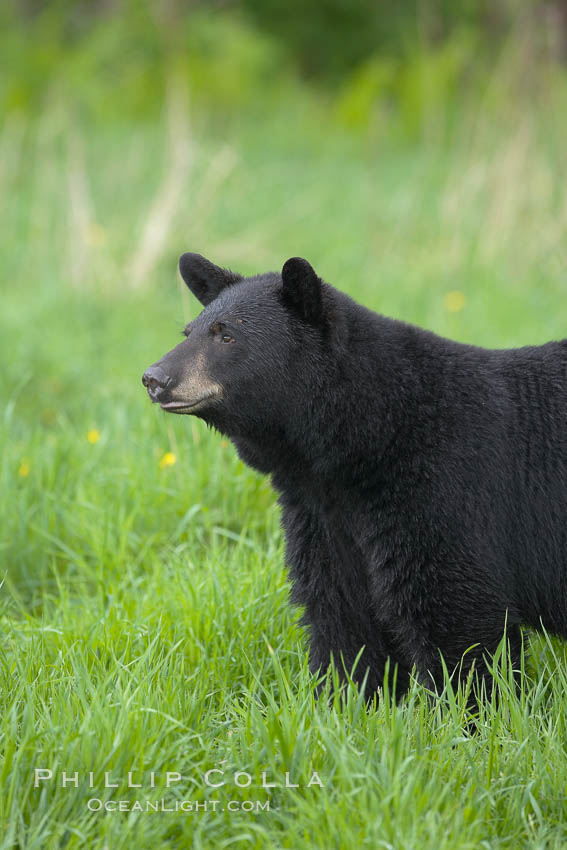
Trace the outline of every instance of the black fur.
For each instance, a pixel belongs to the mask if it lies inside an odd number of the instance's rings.
[[[201,255],[193,253],[184,253],[179,260],[179,269],[184,279],[191,282],[187,284],[195,296],[205,305],[209,303],[216,298],[222,289],[231,284],[242,280],[241,276],[230,271],[216,266]]]
[[[303,606],[310,633],[310,665],[314,671],[327,666],[331,655],[349,669],[364,646],[355,676],[360,682],[367,672],[369,689],[380,687],[387,658],[398,666],[398,691],[405,689],[413,664],[422,683],[435,686],[442,682],[441,652],[450,670],[458,666],[465,651],[464,671],[473,663],[482,677],[486,671],[484,651],[494,652],[506,629],[514,663],[519,658],[522,624],[567,637],[567,341],[510,350],[489,350],[444,339],[424,330],[371,312],[319,279],[305,259],[288,260],[282,272],[241,279],[194,255],[183,255],[180,269],[188,285],[207,307],[192,324],[188,338],[159,362],[171,379],[167,400],[200,354],[205,359],[208,377],[222,387],[222,395],[194,412],[233,440],[242,459],[271,477],[282,508],[293,601]]]

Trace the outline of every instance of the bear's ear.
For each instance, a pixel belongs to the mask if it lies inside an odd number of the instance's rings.
[[[296,257],[287,260],[282,269],[282,280],[283,284],[282,295],[284,305],[296,312],[302,319],[311,324],[315,325],[321,322],[323,317],[322,292],[322,282],[308,261],[302,258]]]
[[[204,306],[215,300],[224,288],[242,280],[241,276],[228,270],[215,265],[201,255],[194,253],[184,253],[179,260],[179,271],[186,285]]]

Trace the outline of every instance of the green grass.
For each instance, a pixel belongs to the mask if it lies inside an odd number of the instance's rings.
[[[567,845],[567,663],[562,647],[547,639],[535,640],[520,696],[511,690],[505,665],[499,676],[500,703],[485,706],[476,735],[468,735],[463,697],[449,692],[435,700],[416,685],[397,708],[385,701],[367,710],[353,687],[342,705],[315,704],[306,663],[306,639],[288,599],[278,510],[268,482],[243,466],[228,443],[192,419],[168,417],[151,407],[139,381],[144,368],[177,342],[184,319],[197,310],[176,280],[176,256],[189,248],[247,273],[276,268],[290,255],[305,254],[325,278],[373,308],[460,339],[493,346],[532,344],[566,336],[567,209],[562,131],[545,105],[519,122],[510,114],[498,129],[472,115],[447,149],[432,137],[411,148],[354,140],[332,126],[325,111],[309,116],[306,104],[230,126],[225,133],[197,116],[191,127],[173,107],[159,124],[87,125],[55,93],[39,120],[7,118],[0,135],[0,254],[3,266],[0,509],[2,676],[0,712],[2,848],[259,847],[312,848],[559,848]],[[209,809],[191,813],[90,812],[88,799],[209,802]],[[221,765],[228,785],[207,787],[202,774]],[[51,768],[58,780],[33,788],[34,768]],[[287,771],[298,788],[261,788],[262,772],[281,786]],[[128,770],[144,774],[143,789],[125,788]],[[79,788],[60,786],[62,771],[79,773]],[[448,311],[447,293],[461,291],[462,310]],[[234,786],[235,770],[251,774],[250,788]],[[183,780],[166,790],[165,771],[180,771]],[[237,808],[244,800],[271,806],[252,812]],[[161,235],[147,225],[153,217],[168,224]],[[105,770],[121,787],[103,788]],[[314,770],[325,785],[306,787]],[[95,789],[87,788],[88,771],[94,771]]]

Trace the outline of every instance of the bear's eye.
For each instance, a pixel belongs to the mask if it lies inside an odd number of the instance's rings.
[[[225,324],[221,322],[215,322],[211,327],[211,331],[215,336],[216,339],[221,342],[226,344],[234,342],[235,340],[227,330]]]

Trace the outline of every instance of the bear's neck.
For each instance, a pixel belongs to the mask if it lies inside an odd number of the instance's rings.
[[[336,488],[359,490],[366,485],[371,489],[391,477],[393,464],[411,462],[416,470],[428,449],[437,440],[435,409],[443,383],[443,348],[441,339],[412,326],[382,317],[360,308],[350,322],[345,323],[342,336],[331,346],[325,380],[319,372],[305,378],[305,396],[295,401],[290,399],[288,411],[275,422],[257,432],[233,438],[242,459],[261,472],[273,474],[273,483],[279,491],[291,491],[307,485],[312,491],[329,493]],[[423,417],[424,404],[429,414]]]

